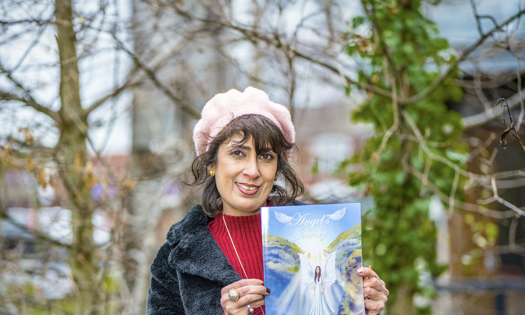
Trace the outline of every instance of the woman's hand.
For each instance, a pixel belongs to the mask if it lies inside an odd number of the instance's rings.
[[[389,292],[385,285],[384,281],[382,281],[372,269],[366,268],[359,268],[357,271],[358,275],[364,278],[363,282],[365,302],[365,309],[367,315],[374,315],[379,314],[383,310],[388,299]]]
[[[264,297],[270,294],[269,290],[264,286],[262,281],[257,279],[243,279],[222,288],[221,293],[221,305],[226,315],[242,315],[251,314],[248,305],[253,309],[255,309],[264,305]],[[229,297],[229,293],[230,289],[236,289],[239,294],[239,299],[236,301],[232,301]]]

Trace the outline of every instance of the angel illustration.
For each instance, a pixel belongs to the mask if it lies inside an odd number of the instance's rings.
[[[334,314],[334,311],[328,302],[327,296],[325,295],[326,289],[336,282],[336,269],[335,264],[336,252],[332,252],[326,259],[323,268],[320,266],[316,266],[314,270],[315,264],[306,256],[299,253],[301,269],[301,284],[308,289],[308,293],[313,287],[313,302],[310,310],[309,315],[327,315]]]

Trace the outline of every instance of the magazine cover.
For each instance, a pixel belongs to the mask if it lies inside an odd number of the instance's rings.
[[[365,314],[362,282],[362,278],[357,275],[357,268],[361,267],[361,211],[359,203],[346,204],[314,205],[273,207],[261,207],[261,217],[263,245],[264,277],[265,286],[271,289],[271,294],[265,298],[266,315],[286,314],[291,315]]]

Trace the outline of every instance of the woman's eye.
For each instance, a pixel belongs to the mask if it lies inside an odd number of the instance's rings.
[[[274,156],[272,154],[268,153],[264,154],[259,155],[259,159],[264,160],[262,161],[266,161],[268,162],[273,160],[274,158]]]
[[[230,155],[236,157],[243,157],[246,155],[240,150],[235,150],[231,152]]]

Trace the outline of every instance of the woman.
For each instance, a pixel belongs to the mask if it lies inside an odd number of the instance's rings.
[[[295,132],[289,113],[285,107],[270,101],[267,94],[250,86],[243,93],[233,90],[214,96],[203,108],[202,117],[193,130],[197,156],[192,166],[193,181],[191,185],[204,185],[201,204],[193,207],[184,219],[172,226],[167,236],[167,242],[161,248],[151,268],[152,276],[148,299],[148,314],[250,314],[264,314],[264,297],[272,292],[264,286],[263,277],[261,229],[259,207],[301,203],[294,200],[303,190],[303,186],[288,162],[294,142]],[[364,302],[370,314],[377,314],[383,309],[388,292],[370,269],[362,269],[360,275],[364,277],[365,293],[369,299]],[[280,176],[286,183],[288,189],[273,184]]]
[[[312,307],[310,311],[310,315],[330,315],[335,313],[331,308],[329,304],[328,304],[324,295],[324,289],[325,285],[324,281],[324,277],[321,271],[321,267],[316,265],[314,276],[314,290],[313,288],[314,301]],[[317,290],[317,295],[315,294]]]

